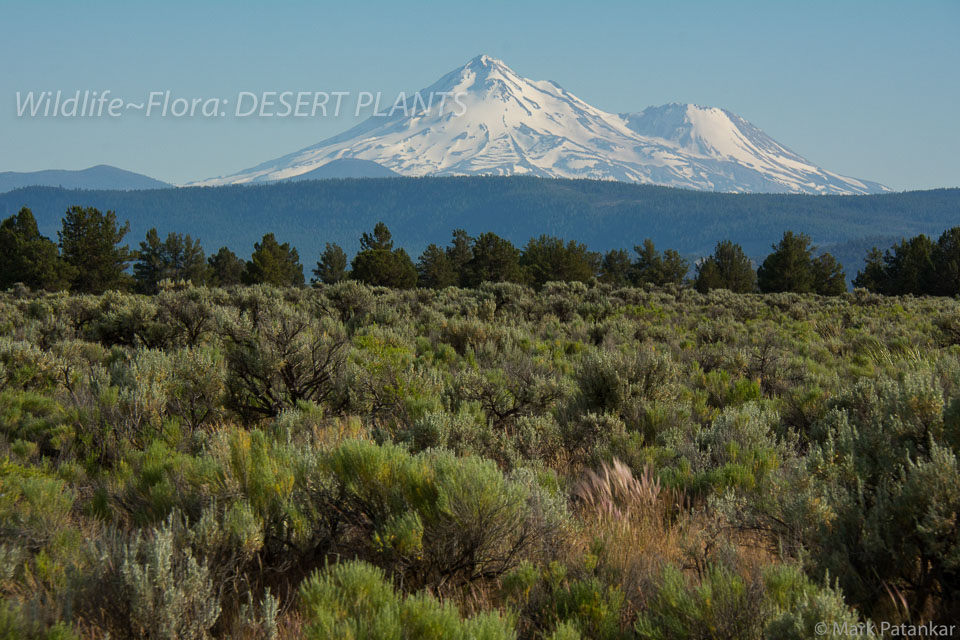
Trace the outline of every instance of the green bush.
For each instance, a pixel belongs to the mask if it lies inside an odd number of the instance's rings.
[[[321,402],[333,394],[344,365],[346,339],[337,325],[318,321],[304,312],[282,308],[261,310],[241,315],[223,328],[228,373],[227,388],[230,406],[248,420],[277,416],[282,410],[294,408],[299,401]]]
[[[709,639],[744,640],[763,638],[762,588],[718,565],[710,566],[700,585],[689,585],[681,572],[673,566],[665,568],[661,584],[647,611],[641,613],[634,630],[640,638],[659,639]]]
[[[533,557],[554,534],[555,521],[541,511],[550,505],[538,497],[534,487],[505,477],[491,462],[474,457],[457,458],[448,452],[433,450],[414,456],[393,445],[376,445],[357,441],[344,443],[331,452],[325,464],[332,478],[327,499],[343,520],[342,524],[362,533],[354,548],[395,571],[403,573],[410,584],[453,585],[495,579],[527,557]]]
[[[306,580],[300,590],[301,606],[307,621],[306,637],[324,640],[366,638],[373,640],[414,639],[424,640],[454,638],[485,640],[508,639],[516,638],[512,620],[497,613],[482,613],[463,619],[455,605],[443,603],[424,593],[406,596],[399,595],[390,584],[381,570],[363,562],[348,562],[330,567]]]

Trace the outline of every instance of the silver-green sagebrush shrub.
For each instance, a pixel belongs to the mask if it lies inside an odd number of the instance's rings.
[[[576,387],[578,391],[567,410],[567,420],[575,420],[577,416],[589,413],[616,415],[622,420],[627,430],[636,431],[643,429],[646,412],[653,402],[673,397],[676,393],[677,368],[667,352],[645,345],[628,352],[621,350],[610,351],[602,349],[585,356],[576,373]]]
[[[195,556],[189,545],[187,528],[181,515],[174,512],[162,525],[129,534],[111,529],[98,538],[89,542],[81,560],[89,569],[74,575],[69,593],[70,607],[79,623],[116,638],[145,638],[161,640],[204,640],[211,637],[211,632],[220,614],[220,602],[207,565]]]
[[[0,337],[0,391],[9,390],[36,390],[40,391],[52,389],[61,377],[62,361],[52,354],[29,342]]]
[[[174,515],[167,522],[152,531],[152,537],[142,537],[139,533],[123,547],[119,567],[120,577],[130,603],[130,625],[132,630],[143,637],[160,640],[201,640],[207,638],[220,613],[220,606],[206,565],[196,560],[188,547],[178,547],[175,537]]]
[[[323,296],[318,304],[322,312],[337,316],[345,325],[352,326],[364,319],[366,315],[372,311],[375,303],[374,297],[369,286],[352,280],[348,280],[339,283],[323,287]]]
[[[920,619],[948,621],[955,618],[958,605],[953,594],[960,593],[956,515],[960,510],[960,477],[956,450],[948,444],[943,420],[944,398],[928,374],[905,373],[898,380],[884,379],[860,381],[833,402],[833,408],[809,430],[815,440],[803,461],[788,465],[767,491],[745,500],[732,517],[737,523],[773,536],[776,545],[795,553],[799,548],[812,576],[835,579],[850,602],[861,606],[865,612],[897,620]]]

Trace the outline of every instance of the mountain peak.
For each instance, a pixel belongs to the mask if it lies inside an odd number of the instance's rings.
[[[485,54],[480,54],[470,60],[460,68],[447,76],[451,88],[456,87],[456,90],[466,90],[470,89],[479,90],[485,88],[500,81],[516,87],[526,81],[502,61]]]
[[[349,158],[371,161],[404,176],[449,175],[529,175],[543,177],[605,179],[705,190],[738,192],[867,193],[885,190],[881,185],[844,177],[823,170],[779,144],[745,120],[724,109],[678,103],[617,115],[591,106],[552,82],[530,80],[520,76],[502,61],[482,53],[418,93],[429,97],[442,93],[453,96],[449,108],[397,114],[388,118],[372,117],[340,135],[237,174],[200,183],[208,185],[282,180],[308,173],[336,159]]]
[[[465,69],[472,69],[488,67],[499,67],[509,69],[509,67],[501,60],[485,54],[479,54],[467,62],[464,66]]]

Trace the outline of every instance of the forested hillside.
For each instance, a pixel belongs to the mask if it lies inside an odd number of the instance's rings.
[[[821,196],[711,193],[611,182],[525,178],[474,177],[470,178],[404,178],[307,181],[285,184],[124,192],[27,188],[0,195],[0,217],[9,217],[25,206],[32,208],[43,234],[55,238],[64,212],[73,204],[115,211],[119,221],[130,220],[132,237],[141,238],[154,226],[162,236],[170,232],[189,234],[210,248],[226,245],[241,256],[266,232],[296,247],[305,264],[317,262],[326,242],[337,243],[350,254],[357,250],[359,235],[380,220],[388,224],[398,242],[415,256],[429,244],[447,242],[451,229],[462,228],[474,235],[490,230],[519,245],[542,233],[580,241],[597,251],[631,247],[647,237],[688,257],[707,255],[721,239],[736,242],[753,258],[762,258],[787,229],[807,234],[821,249],[882,234],[884,247],[903,237],[925,233],[934,237],[960,222],[960,188],[870,196]],[[866,248],[855,243],[847,252],[845,244],[833,252],[851,274],[861,267]]]

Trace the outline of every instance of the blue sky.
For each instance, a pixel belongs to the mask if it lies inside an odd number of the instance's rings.
[[[435,2],[231,2],[99,2],[95,3],[0,0],[0,170],[76,169],[106,163],[178,183],[234,172],[317,142],[356,123],[348,116],[308,119],[148,118],[129,113],[122,118],[52,119],[16,117],[16,91],[106,89],[132,102],[156,89],[185,97],[235,96],[240,91],[382,91],[386,96],[422,88],[481,52],[502,59],[524,77],[553,80],[591,104],[611,112],[638,111],[647,106],[677,101],[724,107],[746,118],[788,147],[829,170],[885,183],[898,190],[960,185],[960,4],[957,0],[900,2],[841,0],[738,2]]]

